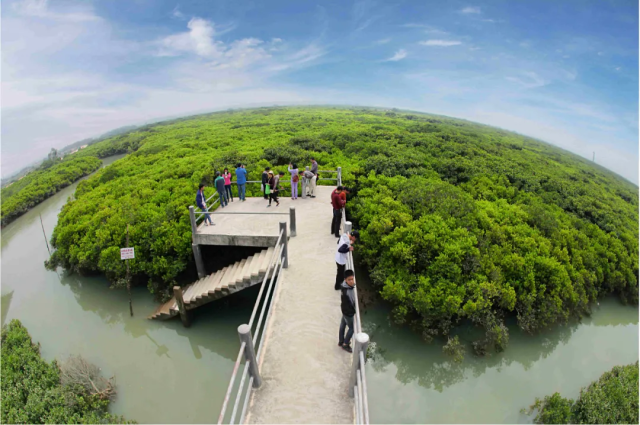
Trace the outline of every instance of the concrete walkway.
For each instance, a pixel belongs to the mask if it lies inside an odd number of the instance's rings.
[[[286,423],[353,423],[353,401],[347,393],[351,361],[351,355],[338,347],[338,330],[341,317],[339,292],[334,290],[336,268],[334,257],[338,241],[330,232],[332,213],[330,195],[334,187],[317,187],[316,197],[293,201],[289,198],[281,198],[280,210],[288,211],[290,205],[296,206],[297,236],[289,240],[289,268],[284,270],[274,301],[273,311],[267,327],[261,369],[263,380],[261,388],[253,391],[246,422],[263,424]]]

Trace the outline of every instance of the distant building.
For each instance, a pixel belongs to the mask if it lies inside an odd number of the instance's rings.
[[[84,149],[85,148],[89,145],[86,144],[81,146],[80,145],[80,149]]]

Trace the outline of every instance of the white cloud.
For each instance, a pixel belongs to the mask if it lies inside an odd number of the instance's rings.
[[[519,84],[526,88],[533,88],[542,87],[548,83],[536,73],[531,71],[523,71],[520,76],[516,77],[510,76],[505,78],[508,80]]]
[[[480,14],[481,12],[480,8],[478,7],[464,7],[460,12],[464,14]]]
[[[407,53],[406,50],[402,49],[401,49],[397,51],[396,50],[395,54],[391,57],[385,60],[386,61],[399,61],[407,57]]]
[[[460,41],[452,40],[430,39],[432,40],[428,40],[419,42],[420,45],[429,46],[433,46],[446,47],[460,45],[463,43]]]
[[[391,38],[384,38],[386,39],[381,39],[376,41],[375,44],[386,44],[390,42],[391,40]]]
[[[183,19],[185,18],[185,15],[179,10],[179,6],[177,5],[176,5],[172,12],[172,15],[174,18]]]
[[[27,17],[39,18],[52,20],[73,21],[77,22],[88,21],[95,21],[101,19],[95,15],[91,9],[86,7],[80,8],[76,8],[72,11],[66,11],[54,12],[49,9],[49,0],[21,0],[12,4],[13,11],[20,15]]]
[[[621,67],[616,67],[615,69],[616,71],[620,71],[621,69]]]

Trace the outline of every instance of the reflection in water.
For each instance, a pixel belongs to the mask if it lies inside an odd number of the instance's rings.
[[[11,291],[1,296],[1,308],[0,312],[1,316],[1,321],[0,325],[4,325],[5,323],[6,318],[13,296],[14,291]]]
[[[134,318],[130,317],[126,291],[110,288],[104,277],[82,277],[75,274],[62,273],[61,283],[71,289],[79,306],[85,311],[90,311],[98,315],[105,324],[110,325],[122,324],[125,332],[135,338],[146,337],[157,347],[156,354],[168,356],[169,347],[159,344],[149,335],[149,331],[161,328],[170,329],[178,335],[188,339],[195,358],[202,358],[201,348],[217,354],[227,359],[235,361],[238,348],[236,327],[248,319],[256,297],[259,285],[235,294],[226,299],[213,302],[193,312],[192,328],[184,328],[179,319],[175,318],[167,321],[154,321],[146,319],[146,315],[150,314],[155,306],[150,300],[150,296],[146,288],[132,288],[132,297],[134,309]],[[211,334],[199,331],[198,328],[215,329]],[[220,341],[232,341],[232,344],[220,344]]]
[[[569,397],[577,397],[579,389],[615,365],[635,362],[638,358],[638,306],[622,306],[616,298],[612,297],[601,301],[594,309],[592,316],[555,327],[535,335],[524,334],[513,321],[508,324],[510,332],[509,347],[502,353],[481,357],[473,356],[470,342],[478,338],[478,329],[468,325],[462,325],[455,331],[467,348],[463,362],[455,363],[442,353],[443,341],[423,342],[418,334],[391,321],[390,306],[383,301],[369,302],[367,310],[363,317],[363,327],[375,345],[373,357],[367,364],[367,377],[371,423],[502,423],[531,422],[533,418],[519,413],[519,409],[530,405],[535,398],[558,391]],[[366,290],[369,284],[363,271],[357,269],[358,285]]]

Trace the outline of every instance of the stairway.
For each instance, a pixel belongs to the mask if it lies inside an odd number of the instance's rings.
[[[234,293],[246,288],[262,282],[274,251],[272,246],[259,253],[235,263],[201,279],[183,288],[183,298],[187,311],[202,305]],[[166,320],[179,314],[176,300],[173,298],[159,307],[148,319]]]

